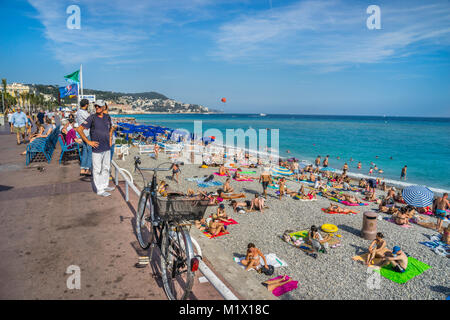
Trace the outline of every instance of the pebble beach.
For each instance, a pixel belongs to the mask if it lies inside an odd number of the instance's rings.
[[[279,275],[288,275],[298,282],[298,288],[279,297],[279,299],[296,300],[310,299],[329,300],[364,300],[368,299],[403,300],[419,299],[424,300],[444,300],[450,294],[449,271],[449,259],[439,255],[419,242],[429,241],[431,236],[439,234],[434,230],[425,228],[416,224],[409,228],[405,228],[383,219],[377,220],[377,230],[383,233],[389,249],[396,245],[401,247],[408,255],[432,267],[404,284],[399,284],[380,276],[378,285],[370,285],[373,278],[373,272],[359,262],[351,260],[353,256],[365,253],[371,241],[363,239],[360,235],[364,211],[377,211],[378,204],[371,203],[367,206],[350,207],[359,214],[327,214],[320,209],[330,206],[330,200],[317,195],[317,201],[300,201],[287,196],[280,201],[274,190],[269,188],[264,212],[255,211],[242,214],[233,212],[228,200],[224,201],[227,214],[239,223],[228,227],[229,234],[208,240],[215,246],[215,254],[229,257],[229,263],[234,265],[234,257],[245,255],[248,242],[252,242],[265,254],[274,253],[289,266],[276,268],[272,277],[249,270],[247,277],[254,277],[261,282]],[[297,231],[308,229],[313,225],[320,226],[327,223],[337,225],[341,246],[329,249],[327,253],[319,253],[316,259],[308,255],[303,251],[281,240],[281,236],[286,230]],[[188,188],[196,190],[214,191],[221,187],[199,188],[196,182],[185,180],[188,178],[209,176],[219,168],[199,168],[199,165],[186,164],[181,166],[180,183],[171,181],[169,172],[158,173],[158,180],[165,180],[174,191],[186,192]],[[141,167],[153,167],[170,159],[161,151],[157,161],[147,154],[140,155],[138,147],[131,147],[125,160],[113,159],[120,167],[129,171],[133,176],[134,183],[140,190],[143,186],[142,179],[138,172],[133,172],[134,156],[139,155],[142,161]],[[244,192],[247,197],[238,200],[252,200],[255,193],[262,193],[262,186],[256,179],[259,175],[259,169],[242,169],[246,171],[255,171],[255,181],[232,181],[231,185],[236,193]],[[301,184],[288,176],[287,188],[297,191]],[[212,206],[207,209],[206,216],[216,212],[218,206]],[[225,182],[226,177],[214,176],[214,181]],[[377,197],[386,194],[380,190],[376,190]],[[389,214],[378,213],[382,218],[389,217]],[[347,192],[361,198],[361,193]],[[207,258],[214,266],[214,257]],[[428,217],[429,221],[436,222],[435,217]],[[148,172],[145,177],[150,178],[152,173]],[[261,285],[261,290],[267,289]],[[445,228],[448,222],[444,222]]]

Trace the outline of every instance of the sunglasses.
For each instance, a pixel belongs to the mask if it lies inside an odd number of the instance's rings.
[[[102,106],[95,105],[95,108],[102,108]]]

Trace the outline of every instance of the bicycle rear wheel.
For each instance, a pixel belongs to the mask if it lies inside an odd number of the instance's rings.
[[[143,191],[141,194],[138,205],[138,210],[136,220],[136,232],[139,244],[144,249],[148,249],[151,243],[153,236],[153,228],[151,218],[152,218],[151,214],[151,210],[153,210],[152,202],[149,193]]]
[[[174,228],[167,225],[163,230],[161,248],[161,255],[160,260],[162,277],[164,289],[167,295],[170,300],[184,300],[188,298],[191,292],[194,280],[194,273],[191,269],[191,260],[194,256],[191,239],[188,231],[184,228],[178,227],[176,232]]]

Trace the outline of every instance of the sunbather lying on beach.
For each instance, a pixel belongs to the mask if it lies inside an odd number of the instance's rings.
[[[241,174],[242,170],[241,168],[238,168],[233,176],[233,179],[237,180],[241,180],[252,179],[252,177],[244,175]]]
[[[286,275],[283,275],[282,278],[274,280],[268,280],[263,282],[262,284],[266,286],[268,290],[268,291],[273,292],[273,290],[289,282],[294,281]]]
[[[230,204],[233,208],[234,212],[241,213],[246,213],[246,212],[245,208],[250,209],[251,205],[251,201],[249,200],[245,200],[245,202],[237,202],[236,200],[232,200],[230,203]]]
[[[403,212],[399,210],[399,211],[392,215],[393,218],[396,224],[401,225],[409,225],[409,218],[405,211]]]
[[[349,213],[359,213],[359,211],[355,211],[348,209],[342,208],[337,205],[330,203],[330,206],[324,210],[327,212],[335,212],[348,214]]]
[[[384,240],[384,236],[381,232],[377,232],[375,240],[373,240],[368,249],[369,253],[365,262],[366,266],[372,264],[374,258],[384,258],[385,254],[388,250],[386,247],[386,240]]]
[[[245,194],[244,193],[234,194],[227,194],[222,190],[224,189],[218,189],[217,191],[218,197],[219,197],[226,200],[240,198],[245,198]]]
[[[207,225],[206,220],[207,219],[203,218],[199,220],[195,220],[194,223],[197,228],[201,231],[205,231],[207,229]]]
[[[265,268],[268,268],[267,262],[265,257],[261,251],[252,243],[248,243],[247,251],[245,259],[241,260],[241,263],[246,267],[245,271],[247,271],[252,268],[257,269],[260,264],[260,257],[263,259]]]

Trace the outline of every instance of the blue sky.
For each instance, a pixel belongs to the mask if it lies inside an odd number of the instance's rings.
[[[293,1],[267,0],[70,0],[9,0],[0,3],[0,76],[12,81],[64,85],[63,76],[78,69],[82,62],[85,88],[126,92],[156,91],[183,102],[196,103],[230,112],[255,112],[274,113],[424,116],[450,116],[450,1],[371,1],[329,0]],[[81,8],[81,30],[66,29],[66,8],[74,3]],[[374,4],[381,8],[381,30],[369,30],[366,25],[368,6]],[[227,97],[227,104],[219,102],[222,97]]]

